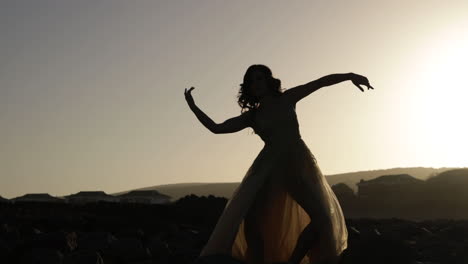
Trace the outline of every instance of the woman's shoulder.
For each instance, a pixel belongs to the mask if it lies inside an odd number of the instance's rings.
[[[255,109],[249,109],[247,110],[246,110],[242,112],[241,111],[241,116],[245,117],[246,118],[253,118],[253,117],[255,113]]]
[[[243,111],[241,114],[242,117],[244,117],[244,119],[248,126],[253,128],[255,119],[255,115],[256,109],[250,109]]]

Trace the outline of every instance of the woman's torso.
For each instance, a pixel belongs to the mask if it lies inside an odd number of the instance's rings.
[[[298,121],[295,109],[295,104],[286,101],[282,95],[271,98],[269,102],[253,111],[252,123],[252,127],[257,135],[259,135],[265,144],[284,143],[291,141],[297,141],[301,139]]]

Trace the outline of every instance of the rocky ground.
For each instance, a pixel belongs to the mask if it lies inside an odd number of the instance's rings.
[[[193,263],[209,237],[213,228],[227,201],[225,198],[187,196],[170,205],[157,205],[100,203],[83,205],[32,203],[14,204],[0,204],[0,263],[71,263],[75,264],[96,263],[114,264]],[[342,263],[347,263],[452,264],[468,264],[468,220],[454,220],[444,219],[416,221],[393,218],[382,219],[366,218],[346,218],[349,233],[348,248],[344,253]],[[210,259],[198,260],[199,263],[237,263],[233,260],[219,255]]]

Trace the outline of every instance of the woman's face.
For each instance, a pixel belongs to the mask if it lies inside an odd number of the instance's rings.
[[[267,89],[267,83],[265,75],[260,71],[254,71],[251,76],[251,90],[254,96],[261,97],[267,94],[268,90]]]

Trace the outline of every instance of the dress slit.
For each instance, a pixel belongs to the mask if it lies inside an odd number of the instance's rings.
[[[251,264],[259,263],[249,263],[247,252],[248,245],[245,234],[245,220],[251,207],[256,201],[258,210],[250,216],[260,219],[257,227],[261,235],[263,241],[264,263],[283,262],[289,259],[300,235],[303,230],[315,218],[310,216],[292,196],[286,186],[298,184],[305,186],[300,188],[302,197],[309,198],[314,201],[316,206],[325,209],[325,215],[319,215],[328,220],[328,226],[332,228],[322,233],[321,240],[332,242],[325,248],[311,247],[300,264],[309,264],[320,258],[325,254],[331,254],[338,257],[347,246],[347,231],[341,208],[333,192],[326,181],[317,164],[315,158],[302,140],[298,140],[298,144],[277,147],[266,145],[259,154],[247,172],[243,180],[229,200],[207,244],[200,255],[221,254],[226,254],[244,263]]]

